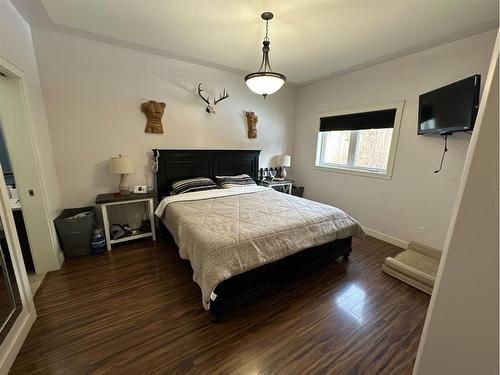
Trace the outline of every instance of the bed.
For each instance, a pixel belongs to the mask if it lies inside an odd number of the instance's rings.
[[[157,167],[156,182],[159,204],[155,214],[161,219],[163,231],[171,235],[179,248],[180,256],[190,262],[193,272],[193,279],[201,288],[203,305],[214,321],[227,311],[267,293],[280,288],[292,279],[339,257],[348,257],[351,251],[352,235],[361,238],[365,235],[358,222],[337,208],[279,192],[262,186],[252,186],[194,192],[170,196],[172,183],[184,178],[201,177],[213,178],[217,175],[235,175],[244,173],[257,180],[260,150],[153,150]]]

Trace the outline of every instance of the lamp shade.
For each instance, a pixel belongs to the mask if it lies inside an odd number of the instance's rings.
[[[134,171],[134,167],[132,161],[129,157],[123,156],[119,155],[121,156],[115,157],[111,157],[109,161],[109,170],[111,174],[128,174],[133,172]]]
[[[280,155],[279,160],[279,165],[286,167],[290,167],[291,165],[291,156],[289,155]]]

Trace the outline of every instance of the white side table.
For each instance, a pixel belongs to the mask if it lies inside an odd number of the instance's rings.
[[[121,195],[117,196],[112,193],[108,194],[99,194],[96,198],[95,204],[101,206],[103,223],[107,246],[107,250],[111,252],[111,246],[114,244],[142,238],[152,237],[153,241],[156,241],[156,233],[154,211],[154,203],[155,195],[154,193]],[[111,239],[108,216],[108,206],[136,203],[138,202],[147,202],[149,205],[149,218],[151,231],[139,233],[138,234],[125,236],[115,240]]]
[[[282,189],[282,192],[289,194],[292,194],[292,189],[293,181],[291,180],[280,180],[282,181],[274,180],[271,181],[267,180],[263,180],[259,182],[261,185],[273,188],[277,187],[279,188],[275,190]]]

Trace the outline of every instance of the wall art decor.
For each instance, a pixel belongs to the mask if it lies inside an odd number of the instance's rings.
[[[256,116],[254,112],[250,111],[246,111],[245,113],[247,121],[248,131],[248,138],[257,138],[257,128],[256,128],[258,120],[258,116]]]
[[[207,113],[214,114],[215,114],[216,108],[217,103],[223,100],[228,98],[229,96],[228,92],[227,92],[224,88],[222,93],[220,94],[219,99],[214,99],[212,104],[210,101],[210,97],[208,96],[205,98],[202,94],[203,90],[204,91],[201,87],[202,83],[199,83],[198,87],[198,91],[197,89],[199,95],[207,105],[206,109],[205,109]]]
[[[150,101],[142,103],[141,108],[142,112],[146,114],[147,122],[145,129],[145,133],[150,133],[161,134],[163,133],[162,118],[166,105],[165,103],[150,100]]]

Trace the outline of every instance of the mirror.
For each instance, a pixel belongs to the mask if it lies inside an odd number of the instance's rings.
[[[9,249],[4,230],[4,226],[0,217],[0,300],[0,343],[4,339],[22,309],[22,305],[11,259]]]

